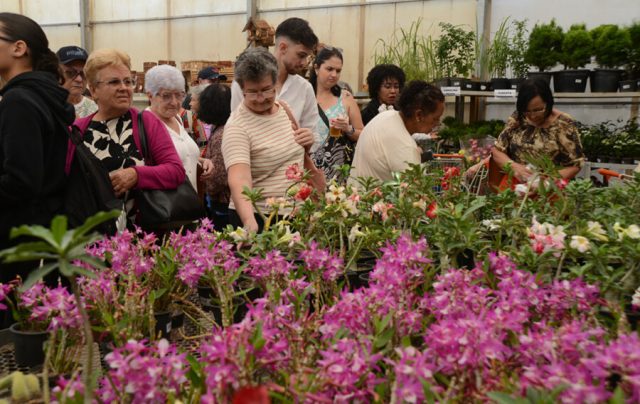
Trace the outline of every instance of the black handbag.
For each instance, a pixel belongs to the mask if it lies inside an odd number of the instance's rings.
[[[195,188],[191,184],[189,179],[185,177],[185,181],[174,190],[138,190],[136,200],[139,211],[137,223],[144,230],[160,230],[165,231],[178,229],[185,226],[190,227],[198,220],[206,215]],[[146,164],[154,162],[148,151],[146,135],[141,112],[138,116],[138,127],[140,143]]]

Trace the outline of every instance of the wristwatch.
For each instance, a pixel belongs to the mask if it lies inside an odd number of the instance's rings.
[[[355,133],[355,129],[353,125],[350,125],[350,130],[349,132],[345,132],[346,135],[349,136],[353,135]]]

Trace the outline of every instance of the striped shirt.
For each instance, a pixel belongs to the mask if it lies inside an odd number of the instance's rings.
[[[304,161],[304,148],[295,141],[291,122],[285,110],[276,103],[278,110],[275,114],[267,115],[259,115],[252,112],[242,103],[231,115],[224,129],[222,144],[222,152],[226,169],[236,164],[246,164],[250,166],[252,178],[252,188],[257,189],[262,189],[263,200],[259,201],[258,206],[261,210],[265,208],[264,201],[268,198],[284,197],[287,190],[294,182],[287,179],[285,173],[288,166],[297,162],[302,169]],[[235,209],[232,199],[229,208]],[[267,212],[266,208],[263,213]]]

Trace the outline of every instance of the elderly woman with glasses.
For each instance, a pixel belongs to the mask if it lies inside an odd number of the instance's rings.
[[[174,145],[185,169],[188,180],[195,189],[197,185],[197,165],[203,168],[202,179],[208,179],[212,174],[213,166],[211,160],[200,157],[200,151],[197,144],[188,134],[179,116],[181,105],[186,96],[184,91],[185,81],[181,72],[175,67],[168,65],[160,65],[152,68],[145,74],[145,90],[150,101],[150,111],[163,122],[170,135]]]
[[[569,115],[553,108],[554,102],[553,96],[548,84],[542,80],[529,80],[521,83],[516,105],[516,110],[510,118],[492,150],[493,168],[502,169],[509,165],[516,180],[524,183],[533,175],[533,171],[527,166],[530,159],[537,159],[543,156],[548,157],[559,169],[560,176],[565,179],[570,179],[577,175],[584,161],[584,157],[578,131],[574,121]]]
[[[174,189],[184,182],[185,171],[165,125],[152,113],[142,113],[142,120],[147,140],[148,156],[143,155],[140,142],[138,120],[139,112],[131,106],[135,82],[130,69],[130,59],[128,55],[116,49],[101,49],[92,53],[86,62],[85,69],[89,88],[98,106],[98,112],[76,121],[74,125],[84,134],[84,142],[110,173],[112,185],[116,196],[124,199],[129,219],[127,223],[132,223],[135,215],[133,196],[130,191],[134,189]]]
[[[256,205],[266,213],[266,199],[284,197],[293,180],[287,178],[286,171],[289,166],[295,164],[302,168],[306,153],[314,143],[313,134],[309,131],[295,132],[288,113],[288,107],[282,101],[276,101],[276,79],[278,68],[276,58],[264,48],[249,48],[238,57],[235,67],[235,78],[244,95],[242,103],[234,110],[225,127],[222,142],[222,152],[228,175],[228,182],[231,193],[229,220],[232,225],[241,226],[250,231],[260,231],[262,224],[259,215],[254,212],[252,204],[243,194],[244,188],[262,189],[262,198]]]

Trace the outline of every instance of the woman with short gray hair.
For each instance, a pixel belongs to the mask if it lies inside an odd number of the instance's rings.
[[[184,167],[189,181],[193,187],[197,190],[197,165],[201,165],[203,170],[202,179],[209,178],[213,172],[213,165],[210,160],[200,157],[200,150],[195,142],[186,131],[179,115],[181,104],[186,95],[184,91],[185,81],[181,72],[175,67],[168,65],[160,65],[152,68],[145,74],[145,90],[150,102],[149,110],[163,122],[167,129]]]
[[[293,124],[287,112],[288,106],[281,101],[276,101],[276,85],[277,63],[275,57],[263,48],[248,48],[237,58],[234,75],[244,94],[243,101],[232,114],[226,125],[222,142],[222,152],[228,175],[228,180],[231,196],[229,215],[230,223],[236,227],[241,226],[250,231],[260,231],[263,224],[261,218],[253,210],[252,204],[243,194],[244,187],[262,189],[262,199],[256,204],[261,210],[266,211],[265,201],[269,198],[284,197],[287,190],[294,182],[285,176],[286,168],[294,163],[303,168],[305,152],[308,152],[314,141],[311,131],[294,133]],[[286,214],[286,210],[278,213]]]

